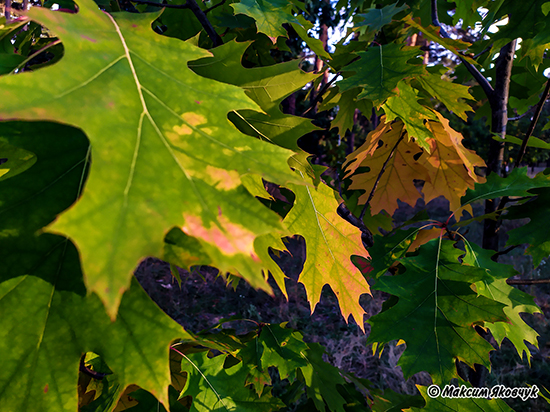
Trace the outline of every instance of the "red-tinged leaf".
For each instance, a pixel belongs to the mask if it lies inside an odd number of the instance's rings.
[[[252,232],[259,236],[281,228],[280,219],[263,206],[258,209],[257,201],[239,184],[241,174],[256,173],[273,182],[285,183],[284,174],[291,180],[295,178],[286,163],[292,152],[239,133],[227,119],[227,114],[236,109],[258,108],[239,88],[210,80],[196,74],[185,65],[187,61],[207,56],[207,52],[183,41],[158,35],[151,30],[151,23],[159,14],[103,13],[92,0],[80,0],[77,14],[61,13],[34,7],[28,15],[60,36],[66,51],[59,63],[35,72],[1,78],[0,118],[5,119],[50,120],[79,126],[90,139],[93,162],[81,197],[73,207],[60,215],[53,225],[53,230],[69,235],[79,248],[87,285],[101,297],[113,318],[136,265],[145,256],[161,256],[164,236],[172,227],[196,227],[226,231],[236,225],[248,234]],[[253,256],[246,252],[227,255],[218,248],[211,248],[213,263],[230,265],[245,277],[255,272],[253,283],[267,286]],[[207,250],[210,239],[203,237],[199,240]]]

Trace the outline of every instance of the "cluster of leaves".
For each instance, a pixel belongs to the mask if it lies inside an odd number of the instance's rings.
[[[502,46],[519,37],[524,45],[514,64],[510,88],[529,84],[509,100],[512,108],[523,113],[538,99],[548,62],[542,58],[550,43],[547,2],[537,1],[527,8],[513,1],[444,3],[455,12],[442,21],[474,27],[480,21],[486,37],[473,44],[448,38],[438,27],[436,1],[338,3],[354,21],[350,42],[342,40],[331,53],[323,42],[307,35],[314,25],[302,15],[309,9],[299,0],[241,0],[199,5],[193,0],[171,2],[161,11],[159,2],[58,2],[56,12],[45,4],[0,25],[0,156],[0,295],[3,365],[0,381],[0,402],[5,410],[145,411],[162,407],[171,410],[284,410],[299,404],[302,410],[343,411],[417,407],[436,410],[441,406],[421,389],[421,398],[381,393],[365,382],[339,371],[322,361],[323,349],[282,326],[261,324],[245,337],[224,330],[193,336],[159,310],[132,277],[136,265],[147,256],[159,257],[180,268],[206,264],[243,279],[258,289],[269,291],[268,272],[285,294],[285,275],[269,254],[285,248],[284,237],[300,234],[306,241],[306,260],[299,278],[314,309],[327,283],[338,297],[342,315],[364,327],[359,298],[373,287],[391,295],[381,313],[370,318],[370,341],[380,347],[394,339],[407,344],[399,363],[406,378],[425,370],[439,386],[463,378],[456,369],[456,361],[490,367],[489,352],[494,349],[474,328],[489,330],[499,345],[507,337],[521,354],[531,355],[527,343],[537,346],[537,336],[519,314],[539,312],[531,297],[505,283],[516,271],[491,259],[495,252],[470,243],[459,230],[474,220],[531,217],[531,224],[511,232],[508,245],[526,244],[537,265],[550,251],[544,230],[550,174],[527,177],[525,169],[514,169],[508,177],[478,175],[486,162],[462,143],[463,138],[442,114],[443,108],[463,121],[475,100],[481,115],[491,106],[479,93],[487,89],[475,64],[484,65],[487,76],[495,76],[490,65]],[[339,110],[331,125],[342,136],[354,127],[357,110],[367,116],[374,112],[379,123],[360,148],[347,156],[337,192],[320,178],[326,168],[313,163],[297,139],[317,129],[309,119],[282,112],[282,100],[308,86],[318,97],[311,96],[311,107]],[[451,206],[447,222],[424,221],[422,228],[397,229],[381,235],[400,201],[413,205],[423,196],[426,202],[444,195]],[[423,65],[421,47],[403,43],[417,33],[440,44],[464,63],[453,71],[462,80],[465,66],[476,73],[477,87],[451,82],[447,67]],[[301,71],[299,60],[276,63],[283,53],[294,53],[284,41],[290,35],[315,54],[325,67],[319,73]],[[501,400],[452,399],[446,406],[463,410],[508,408]],[[498,211],[473,217],[472,202],[506,197]],[[487,28],[507,15],[511,22],[494,35]],[[478,64],[471,56],[486,48],[488,57]],[[352,212],[341,216],[343,202]],[[335,76],[328,84],[324,72]]]

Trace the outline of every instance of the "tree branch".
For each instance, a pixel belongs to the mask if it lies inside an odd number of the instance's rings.
[[[514,166],[518,168],[525,154],[529,138],[530,138],[534,130],[540,116],[543,107],[550,93],[550,78],[546,84],[545,89],[537,106],[533,117],[522,143],[519,154],[517,158]]]
[[[147,0],[129,0],[133,3],[143,4],[161,8],[182,9],[188,9],[190,8],[188,4],[187,3],[179,5],[160,3],[155,2]]]
[[[524,285],[543,284],[550,284],[550,279],[509,279],[505,282],[510,285]]]
[[[208,8],[204,10],[204,14],[206,14],[211,11],[225,4],[226,0],[222,0],[221,2]]]
[[[315,97],[311,102],[309,107],[302,113],[302,116],[306,115],[309,111],[313,109],[316,105],[322,98],[323,95],[327,92],[329,88],[336,80],[340,74],[342,72],[337,72],[333,78],[323,86],[323,88],[319,91]]]
[[[363,208],[359,217],[360,220],[362,221],[368,207],[374,195],[376,189],[388,163],[392,157],[398,145],[403,139],[405,135],[405,132],[402,132],[400,137],[392,149],[388,157],[384,163],[380,172],[379,173],[374,185],[369,195],[369,197]]]
[[[205,30],[207,34],[213,42],[213,46],[216,47],[222,45],[223,41],[219,35],[215,30],[203,11],[198,5],[195,0],[187,0],[186,4],[193,13]]]
[[[482,88],[488,98],[491,98],[494,92],[493,88],[489,82],[477,68],[463,58],[459,57],[461,61],[479,84]],[[440,28],[440,33],[442,37],[446,38],[450,38],[449,34],[446,31],[442,26],[438,18],[437,4],[437,0],[431,0],[431,10],[432,24],[435,26]]]

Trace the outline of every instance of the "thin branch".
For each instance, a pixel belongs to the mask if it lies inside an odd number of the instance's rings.
[[[489,82],[477,68],[463,58],[459,57],[461,61],[474,78],[480,85],[484,91],[487,97],[491,98],[494,92],[493,88]],[[449,34],[446,31],[442,26],[438,18],[437,4],[437,0],[431,0],[431,8],[432,24],[435,26],[440,28],[440,33],[442,37],[446,38],[450,38]]]
[[[550,284],[550,279],[509,279],[505,282],[510,285],[524,285],[543,284]]]
[[[189,8],[194,14],[212,41],[214,47],[221,46],[223,42],[220,36],[215,30],[202,9],[198,5],[195,0],[187,0],[185,4],[189,6]]]
[[[319,91],[315,97],[311,102],[309,107],[302,113],[302,116],[306,115],[309,111],[313,109],[316,105],[322,98],[323,95],[327,92],[329,88],[337,79],[341,72],[337,72],[333,78],[323,86],[323,88]]]
[[[163,3],[159,3],[147,0],[129,0],[133,3],[143,4],[161,8],[182,9],[188,9],[190,8],[188,4],[187,3],[179,5],[167,4]]]
[[[537,106],[531,106],[526,112],[520,115],[514,117],[510,117],[509,116],[508,121],[516,121],[521,119],[526,116],[534,110]]]
[[[388,163],[392,157],[399,143],[403,140],[406,133],[402,132],[400,137],[392,149],[388,157],[384,163],[380,172],[379,173],[374,185],[369,195],[369,197],[363,208],[359,217],[360,220],[362,221],[368,207],[373,197],[378,184],[383,174]]]
[[[506,254],[515,249],[519,247],[521,245],[514,245],[502,251],[497,252],[490,258],[494,260],[498,257],[498,256]]]
[[[493,45],[491,45],[487,47],[483,50],[477,54],[473,56],[474,61],[476,58],[477,60],[477,58],[491,50],[492,46]]]
[[[226,0],[222,0],[221,2],[208,8],[204,10],[204,14],[206,14],[211,11],[221,6],[226,3]]]
[[[545,89],[538,104],[531,122],[522,143],[519,154],[517,158],[514,166],[518,168],[525,154],[529,138],[530,138],[534,130],[540,116],[543,107],[550,93],[550,78],[546,84]]]

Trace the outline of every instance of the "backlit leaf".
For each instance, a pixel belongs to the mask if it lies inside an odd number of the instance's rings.
[[[409,204],[414,205],[421,195],[414,185],[413,179],[429,179],[428,172],[415,158],[422,150],[405,136],[397,146],[394,155],[390,159],[374,193],[373,197],[370,203],[371,213],[376,214],[383,210],[391,215],[398,207],[397,199]],[[387,159],[398,141],[406,132],[401,122],[386,123],[382,117],[379,127],[368,135],[364,144],[346,158],[346,177],[352,176],[352,183],[349,188],[356,190],[362,189],[366,191],[359,197],[359,203],[365,203],[369,197],[372,189]],[[361,166],[366,166],[370,169],[367,173],[352,174]]]
[[[490,366],[489,356],[492,346],[477,334],[473,326],[486,321],[493,322],[506,320],[502,309],[505,305],[478,295],[470,288],[471,284],[487,276],[484,270],[470,266],[461,265],[457,259],[463,252],[453,247],[453,242],[439,239],[431,241],[419,248],[418,255],[401,259],[400,262],[406,269],[405,273],[395,276],[378,278],[375,288],[390,293],[399,298],[398,302],[389,309],[371,318],[369,322],[372,326],[368,341],[385,343],[395,340],[403,339],[407,344],[407,348],[397,364],[402,367],[405,379],[422,370],[430,373],[435,383],[449,382],[453,378],[458,378],[455,363],[456,357],[470,365],[475,363]],[[426,353],[434,354],[427,358]]]
[[[292,14],[292,6],[287,0],[241,0],[240,2],[231,4],[231,7],[235,10],[235,14],[244,14],[253,18],[256,22],[258,32],[266,34],[275,44],[277,37],[287,35],[286,30],[281,26],[285,23],[300,23]]]
[[[351,314],[359,326],[363,329],[363,317],[364,311],[359,304],[359,298],[362,294],[370,293],[368,284],[359,270],[350,260],[350,255],[355,255],[367,258],[369,254],[363,247],[359,230],[341,218],[336,211],[339,204],[334,191],[321,182],[317,188],[292,184],[288,187],[296,194],[296,202],[284,221],[290,232],[304,237],[306,244],[306,260],[298,281],[304,284],[311,305],[314,309],[319,301],[322,289],[325,284],[329,284],[338,299],[342,314],[346,320]]]
[[[74,239],[81,254],[87,285],[99,294],[113,317],[136,264],[143,256],[160,256],[164,234],[174,225],[196,231],[205,247],[222,238],[225,245],[232,244],[228,230],[245,234],[248,240],[280,227],[266,209],[255,223],[248,218],[241,222],[244,211],[236,205],[255,202],[240,184],[239,174],[256,172],[273,182],[284,182],[294,178],[285,163],[291,152],[239,134],[227,120],[227,113],[238,108],[256,108],[240,89],[201,78],[185,67],[186,60],[207,56],[207,52],[181,41],[157,35],[150,28],[150,23],[159,14],[149,15],[118,13],[114,17],[100,11],[92,0],[81,0],[78,14],[57,13],[41,8],[32,9],[28,15],[60,35],[65,48],[65,56],[59,63],[39,71],[1,78],[0,85],[4,97],[0,103],[0,118],[5,119],[47,119],[76,125],[84,130],[91,141],[93,164],[82,198],[76,205],[57,220],[52,229],[67,234]],[[217,250],[214,260],[228,253],[233,265],[244,263],[243,276],[255,265],[254,256],[249,255],[251,240]],[[90,63],[75,71],[85,59]]]
[[[337,83],[342,92],[355,87],[360,87],[363,89],[358,96],[359,99],[364,98],[372,100],[375,105],[379,106],[388,98],[397,94],[396,89],[399,82],[409,77],[419,75],[426,73],[425,68],[421,65],[408,63],[408,61],[418,56],[421,52],[419,48],[407,47],[402,47],[394,43],[386,45],[368,48],[367,51],[357,53],[361,59],[350,64],[344,68],[345,71],[356,72],[351,76]]]

